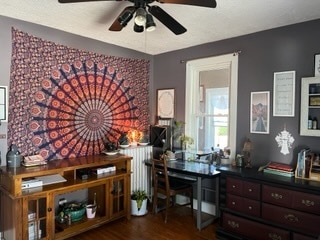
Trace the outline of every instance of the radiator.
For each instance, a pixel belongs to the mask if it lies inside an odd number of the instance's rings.
[[[143,190],[146,192],[148,196],[151,196],[151,188],[150,171],[146,165],[144,164],[145,160],[148,160],[152,158],[153,154],[153,147],[151,146],[139,146],[135,147],[131,147],[125,148],[120,150],[120,153],[133,157],[131,164],[131,172],[132,170],[131,179],[131,192],[137,190]]]

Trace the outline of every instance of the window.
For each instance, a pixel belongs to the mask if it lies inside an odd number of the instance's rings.
[[[211,151],[211,148],[219,148],[223,149],[227,146],[231,151],[231,157],[234,159],[236,147],[236,140],[237,88],[238,54],[229,54],[220,56],[190,61],[187,64],[186,101],[185,134],[192,137],[195,141],[194,147],[193,151]]]

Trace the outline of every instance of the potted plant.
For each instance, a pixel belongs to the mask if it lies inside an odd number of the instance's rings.
[[[132,192],[131,197],[131,214],[137,216],[141,216],[146,214],[147,212],[147,196],[145,191],[141,190],[136,190]]]

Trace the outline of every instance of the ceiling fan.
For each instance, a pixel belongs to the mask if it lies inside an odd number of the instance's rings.
[[[125,27],[132,18],[134,14],[136,14],[134,20],[134,32],[143,32],[145,28],[147,31],[153,31],[156,25],[153,20],[153,16],[159,20],[163,24],[175,34],[178,35],[183,33],[188,30],[185,28],[171,16],[161,8],[156,5],[149,5],[154,2],[178,4],[191,5],[203,7],[214,8],[216,7],[216,0],[58,0],[59,3],[71,3],[82,2],[105,1],[128,1],[133,3],[135,5],[126,7],[119,15],[112,24],[109,28],[110,31],[121,31],[123,27]]]

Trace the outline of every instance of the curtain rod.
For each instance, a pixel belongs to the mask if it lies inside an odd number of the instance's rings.
[[[232,53],[223,53],[225,54],[220,54],[207,56],[199,58],[195,58],[180,60],[180,63],[184,63],[188,61],[194,60],[198,60],[200,59],[212,57],[225,55],[230,54]],[[233,54],[233,56],[239,55],[242,51],[240,50],[236,51],[235,51],[231,54]]]

